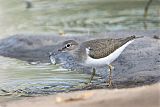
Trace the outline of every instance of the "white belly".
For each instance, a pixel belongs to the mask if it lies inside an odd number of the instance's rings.
[[[86,62],[85,60],[85,64],[92,66],[99,66],[112,63],[122,52],[128,45],[134,41],[135,40],[132,40],[128,42],[119,48],[117,49],[112,53],[106,57],[98,59],[95,59],[88,56]],[[87,49],[86,51],[88,51]]]

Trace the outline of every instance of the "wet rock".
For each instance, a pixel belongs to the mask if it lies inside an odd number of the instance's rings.
[[[159,35],[160,31],[158,30],[153,30],[149,31],[122,31],[110,32],[103,34],[99,34],[92,36],[87,35],[83,36],[77,35],[68,36],[50,35],[41,35],[37,36],[33,35],[21,35],[21,34],[9,37],[10,38],[2,39],[0,42],[0,55],[8,57],[16,58],[22,60],[30,62],[39,61],[43,63],[50,62],[49,57],[49,52],[53,52],[54,51],[56,52],[59,46],[58,44],[66,40],[72,39],[76,40],[80,42],[91,39],[96,38],[104,38],[109,37],[116,38],[133,35],[140,36],[144,36],[144,38],[138,39],[127,47],[117,60],[112,64],[115,68],[113,72],[113,82],[117,84],[118,85],[114,87],[130,87],[135,86],[155,83],[159,81],[160,81],[160,64],[159,60],[160,60],[159,54],[160,50],[160,43],[159,39],[154,39],[153,36],[155,35]],[[65,53],[61,54],[56,55],[58,62],[63,63],[60,65],[64,68],[68,69],[82,73],[91,73],[93,69],[77,64],[77,63],[73,57]],[[108,77],[107,78],[108,73],[106,67],[102,67],[97,69],[97,75],[103,77],[105,81]]]

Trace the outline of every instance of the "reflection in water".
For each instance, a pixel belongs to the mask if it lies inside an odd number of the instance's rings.
[[[143,21],[144,25],[144,28],[147,29],[147,24],[146,20],[148,13],[149,6],[150,6],[153,1],[154,0],[149,0],[146,5],[144,9],[144,23]]]
[[[28,96],[40,95],[66,91],[80,83],[85,82],[88,80],[89,76],[85,74],[79,74],[75,72],[74,72],[59,68],[59,67],[47,64],[31,65],[30,65],[25,62],[20,61],[13,59],[8,58],[0,57],[0,63],[1,67],[0,72],[0,95],[13,94],[17,93],[17,95],[22,94],[22,93]]]

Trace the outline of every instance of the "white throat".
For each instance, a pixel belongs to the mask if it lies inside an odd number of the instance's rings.
[[[99,66],[106,65],[112,63],[117,57],[118,59],[118,57],[127,46],[135,40],[132,40],[128,42],[119,48],[114,51],[114,52],[107,56],[103,58],[97,59],[92,58],[88,55],[90,50],[88,49],[91,47],[86,48],[87,58],[85,62],[85,64],[92,66]]]

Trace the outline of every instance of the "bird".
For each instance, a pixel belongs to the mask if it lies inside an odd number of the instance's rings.
[[[114,38],[112,38],[95,39],[86,41],[80,43],[75,40],[67,40],[63,42],[61,47],[58,48],[58,51],[61,52],[67,52],[73,56],[77,62],[83,65],[88,66],[93,68],[93,70],[91,76],[89,80],[89,82],[90,84],[96,72],[96,67],[99,66],[108,66],[109,70],[109,77],[107,82],[107,86],[109,87],[112,86],[112,74],[113,66],[110,64],[115,60],[116,60],[126,47],[130,44],[136,39],[139,38],[143,38],[141,37],[137,37],[135,35],[127,37],[112,39]],[[54,59],[50,58],[51,61]]]

